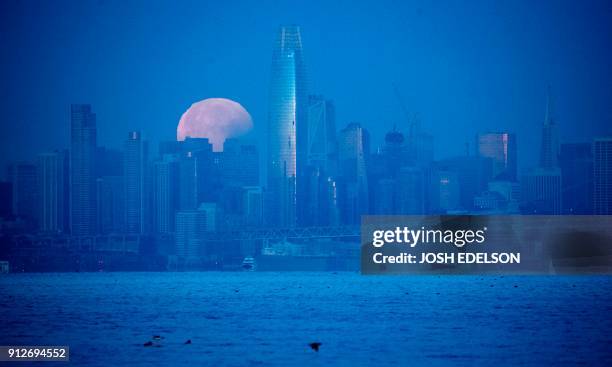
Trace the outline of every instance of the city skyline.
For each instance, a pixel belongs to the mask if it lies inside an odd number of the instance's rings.
[[[49,266],[60,268],[75,266],[90,270],[98,266],[135,268],[160,267],[167,269],[212,269],[256,266],[255,258],[274,261],[283,255],[295,259],[316,255],[333,262],[335,251],[354,240],[363,215],[515,215],[610,214],[610,161],[609,136],[602,134],[587,135],[585,144],[574,133],[569,140],[559,133],[568,127],[556,90],[548,84],[528,129],[498,120],[494,128],[464,121],[459,113],[445,128],[435,126],[414,107],[415,89],[393,80],[390,87],[394,109],[380,107],[376,122],[340,117],[369,110],[370,104],[355,104],[348,110],[337,105],[346,91],[332,95],[313,82],[326,74],[310,67],[308,54],[324,52],[307,46],[307,34],[299,24],[277,26],[268,57],[267,116],[264,123],[251,120],[251,113],[233,100],[213,98],[191,101],[189,110],[173,123],[173,135],[158,135],[159,141],[149,138],[159,132],[156,118],[139,130],[117,122],[115,126],[100,124],[106,117],[98,108],[99,99],[70,104],[70,115],[59,130],[69,127],[71,145],[52,150],[29,147],[36,157],[32,162],[16,159],[6,166],[8,185],[0,186],[2,196],[12,200],[12,208],[0,218],[0,238],[11,257],[22,269],[48,266],[31,260],[57,246],[68,246]],[[151,111],[167,104],[133,108],[141,112],[133,121],[140,122]],[[122,136],[111,142],[98,139],[111,128]],[[25,247],[40,255],[25,256],[18,244],[27,235]],[[451,99],[441,98],[438,109],[450,109]],[[379,93],[380,81],[371,85],[373,94]],[[307,237],[313,239],[312,247],[302,244]],[[389,126],[382,120],[391,116],[393,124]],[[357,247],[348,249],[352,259]],[[526,102],[523,95],[513,103]],[[244,135],[254,123],[255,131]],[[235,93],[246,90],[242,84]],[[238,118],[227,118],[236,111]],[[236,133],[237,124],[245,128]],[[121,251],[132,255],[122,258]]]
[[[272,54],[272,75],[269,98],[269,112],[266,145],[251,143],[252,138],[228,139],[224,144],[231,148],[225,153],[213,153],[211,140],[191,137],[182,144],[180,140],[160,142],[158,153],[149,154],[149,143],[140,131],[130,131],[122,153],[98,145],[97,117],[89,104],[71,104],[71,131],[70,164],[66,165],[59,150],[38,153],[38,167],[20,160],[8,166],[7,174],[15,189],[14,215],[31,220],[41,230],[65,232],[68,226],[74,235],[90,235],[107,232],[104,228],[127,233],[143,234],[165,228],[162,232],[172,232],[175,211],[198,210],[204,202],[218,202],[219,185],[226,180],[251,187],[263,187],[264,225],[285,227],[318,225],[358,224],[360,215],[366,213],[391,214],[413,214],[498,209],[499,194],[518,211],[518,204],[529,205],[521,211],[528,213],[590,213],[592,209],[583,205],[564,207],[561,202],[566,190],[585,196],[589,200],[597,190],[587,191],[562,184],[562,172],[567,175],[569,162],[585,154],[568,146],[582,144],[559,139],[554,97],[548,85],[544,118],[540,128],[539,163],[518,174],[516,133],[501,130],[476,133],[472,150],[467,142],[464,154],[434,159],[432,150],[436,137],[428,135],[417,116],[409,116],[399,90],[395,90],[398,100],[410,122],[405,134],[394,125],[382,142],[374,142],[369,131],[359,123],[349,122],[344,128],[335,126],[336,110],[333,100],[308,92],[300,26],[296,25],[278,27],[276,45]],[[38,196],[30,192],[20,193],[20,179],[39,182]],[[123,211],[121,224],[108,224],[101,218],[115,210]],[[491,186],[492,182],[522,183],[520,203],[512,187],[501,189],[499,184]],[[105,166],[114,166],[112,155],[122,155],[122,177],[117,168],[110,177]],[[102,197],[122,197],[120,208],[110,209]],[[244,176],[246,161],[257,167],[251,176]],[[59,208],[64,195],[69,196],[69,208]],[[19,204],[19,200],[43,202],[35,209],[35,205]],[[60,221],[67,210],[69,214],[70,227]],[[428,191],[438,180],[440,194]],[[249,149],[253,149],[255,161],[246,160]],[[170,197],[170,189],[175,186],[181,194]],[[265,164],[261,165],[259,150],[265,153]],[[62,182],[69,182],[69,189],[60,188]],[[159,168],[161,176],[151,176]],[[69,179],[63,176],[69,170]]]
[[[610,135],[610,76],[605,67],[611,58],[606,46],[610,41],[608,3],[591,1],[588,6],[565,2],[521,3],[506,4],[482,2],[460,5],[451,2],[442,7],[415,3],[370,5],[365,7],[330,4],[326,8],[327,15],[313,13],[317,7],[262,4],[234,19],[226,6],[206,4],[207,16],[214,22],[198,22],[191,16],[185,23],[191,32],[173,30],[160,42],[151,42],[151,23],[162,13],[168,15],[169,27],[187,12],[197,14],[203,5],[184,3],[173,7],[161,2],[150,12],[151,18],[108,17],[116,12],[114,4],[68,3],[50,9],[44,2],[37,13],[28,2],[2,4],[7,26],[2,51],[6,58],[4,99],[0,104],[0,114],[3,118],[0,165],[22,158],[33,161],[35,154],[25,146],[32,144],[45,151],[64,148],[70,133],[64,128],[70,103],[85,101],[94,105],[99,116],[100,145],[119,148],[126,131],[139,130],[154,144],[172,135],[180,116],[190,104],[207,97],[226,97],[239,101],[254,117],[256,140],[266,137],[270,64],[274,35],[279,23],[297,23],[306,31],[303,41],[313,92],[322,94],[336,103],[338,128],[354,121],[370,130],[373,142],[379,142],[394,125],[405,133],[409,126],[391,86],[395,83],[403,95],[407,110],[418,113],[424,130],[436,136],[436,159],[461,154],[476,132],[503,130],[517,134],[520,169],[537,162],[539,138],[529,132],[543,120],[547,85],[551,85],[556,99],[560,138],[584,143],[592,137]],[[112,42],[117,35],[108,19],[135,31],[133,45]],[[255,18],[261,11],[271,13],[261,25]],[[125,57],[98,57],[113,49]],[[467,24],[460,15],[480,13]],[[56,25],[66,18],[75,20],[70,27]],[[34,26],[19,33],[24,21]],[[142,53],[155,55],[145,60],[137,56]],[[246,26],[254,27],[257,32],[244,32]],[[176,56],[188,53],[191,57],[180,57],[181,68]],[[12,149],[6,148],[11,142],[21,142]],[[139,4],[132,3],[125,6],[139,9]],[[253,7],[247,2],[237,2],[244,7]],[[227,48],[241,41],[240,48]],[[386,19],[377,27],[378,19]]]

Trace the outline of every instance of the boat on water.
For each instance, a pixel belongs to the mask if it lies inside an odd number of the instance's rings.
[[[246,271],[255,271],[256,269],[256,262],[254,258],[252,257],[245,257],[242,263],[242,269]]]

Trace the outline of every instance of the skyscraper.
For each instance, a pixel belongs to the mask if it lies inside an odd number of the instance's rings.
[[[68,166],[68,154],[64,151],[57,151],[38,155],[37,170],[37,175],[39,202],[39,227],[41,231],[48,232],[67,232],[69,227],[68,219],[69,215]]]
[[[420,122],[417,119],[410,124],[410,129],[406,141],[406,160],[409,165],[426,166],[432,162],[434,157],[434,140],[433,136],[425,132],[420,126]]]
[[[489,158],[492,160],[493,168],[493,178],[500,180],[513,181],[517,181],[517,152],[516,139],[514,134],[506,132],[491,132],[478,134],[476,138],[476,146],[477,152],[480,157]]]
[[[308,164],[312,166],[320,168],[330,176],[334,176],[336,172],[337,148],[335,117],[335,108],[333,102],[320,95],[310,95],[308,102]]]
[[[409,161],[409,154],[406,148],[404,134],[398,131],[394,125],[393,130],[388,132],[385,136],[385,143],[381,152],[384,163],[384,171],[386,177],[396,178],[399,173],[399,169],[407,165],[413,165],[414,161]]]
[[[153,218],[154,230],[157,233],[167,233],[174,232],[175,217],[175,213],[178,208],[179,200],[179,196],[178,192],[179,188],[179,172],[178,157],[174,154],[165,154],[161,161],[155,162],[153,172],[153,210],[154,220]]]
[[[542,135],[540,155],[540,168],[546,169],[557,168],[558,166],[559,144],[557,132],[555,112],[554,111],[554,104],[549,86],[547,96],[547,102],[544,123],[542,129]]]
[[[594,140],[593,147],[594,169],[594,210],[595,214],[609,215],[612,214],[612,138],[608,137],[609,138],[598,138]]]
[[[97,178],[96,182],[97,210],[97,232],[100,234],[125,233],[125,197],[124,178],[121,174],[120,176],[104,176]]]
[[[544,122],[542,128],[542,135],[540,151],[540,160],[538,168],[531,171],[524,178],[522,184],[521,193],[523,197],[523,211],[527,213],[548,214],[560,214],[562,206],[562,180],[561,171],[558,164],[559,152],[559,148],[553,104],[549,87],[548,93],[546,110]]]
[[[22,219],[31,228],[37,226],[38,208],[38,199],[37,174],[36,165],[26,162],[18,162],[8,166],[8,170],[7,175],[12,185],[12,210],[14,215],[18,218]]]
[[[460,203],[462,210],[469,210],[473,209],[475,197],[482,192],[487,189],[487,185],[493,176],[493,158],[487,158],[480,156],[460,156],[441,160],[437,165],[438,171],[452,171],[456,173],[457,177],[457,182],[459,186]],[[431,183],[438,187],[439,180],[433,180]],[[503,180],[506,182],[515,182],[513,181]]]
[[[308,140],[308,165],[307,172],[308,178],[305,183],[306,187],[299,188],[307,194],[305,212],[300,221],[299,225],[317,225],[322,226],[331,225],[337,222],[337,207],[335,197],[335,188],[337,177],[337,143],[335,121],[335,110],[333,102],[319,95],[310,95],[309,99],[308,122],[309,135]]]
[[[521,194],[523,198],[523,213],[528,214],[557,215],[561,213],[562,204],[561,187],[562,186],[560,169],[545,169],[539,168],[533,170],[527,175],[522,180]]]
[[[344,129],[340,131],[338,142],[339,179],[339,185],[338,196],[341,219],[344,224],[359,224],[361,215],[366,214],[369,209],[368,181],[366,167],[366,159],[369,155],[369,133],[357,123],[350,123]]]
[[[176,254],[180,257],[185,259],[189,262],[193,262],[202,255],[202,239],[207,229],[207,213],[203,210],[189,210],[187,211],[180,211],[176,213],[176,234],[175,238]]]
[[[197,178],[198,180],[197,169],[198,167],[196,158],[192,152],[188,152],[181,154],[178,165],[179,169],[179,189],[178,208],[183,211],[191,210],[195,210],[199,203],[198,198],[199,194]]]
[[[71,140],[70,163],[70,175],[71,209],[70,213],[71,227],[71,233],[76,236],[94,235],[96,228],[96,167],[95,163],[96,151],[96,116],[91,110],[91,106],[87,104],[72,104],[71,109]]]
[[[146,233],[148,230],[149,207],[148,202],[148,177],[147,173],[148,153],[147,143],[142,140],[140,132],[133,131],[128,134],[128,138],[125,143],[124,158],[125,215],[125,220],[126,232],[137,234]]]
[[[305,192],[299,188],[305,180],[308,148],[307,99],[306,74],[302,51],[302,43],[299,26],[281,26],[273,53],[270,91],[267,145],[268,152],[267,161],[268,191],[267,208],[267,220],[270,225],[293,226],[297,223],[300,209],[304,204],[304,199]]]
[[[443,213],[451,212],[455,210],[459,210],[461,206],[460,188],[459,173],[452,171],[446,171],[438,170],[434,177],[435,179],[434,183],[438,186],[437,194],[438,193],[436,202],[438,203],[438,210]]]
[[[261,226],[263,219],[263,195],[262,188],[258,186],[244,186],[243,189],[243,195],[244,195],[242,203],[243,207],[242,211],[244,216],[245,221],[244,222],[246,226]]]
[[[218,169],[219,178],[223,185],[254,186],[259,185],[259,154],[256,146],[251,144],[245,144],[236,139],[231,139],[227,138],[223,145],[223,152],[219,152]]]
[[[426,196],[425,173],[423,169],[419,167],[402,167],[398,175],[399,190],[397,195],[398,199],[398,214],[409,215],[421,215],[425,213],[425,198]],[[438,198],[440,195],[440,191],[438,190]]]
[[[563,214],[593,214],[593,176],[594,170],[593,165],[592,144],[588,143],[567,143],[560,146],[559,162],[562,176],[562,192]]]

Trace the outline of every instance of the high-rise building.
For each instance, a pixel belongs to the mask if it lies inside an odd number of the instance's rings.
[[[539,168],[533,170],[523,178],[522,183],[521,192],[523,204],[523,213],[528,214],[555,215],[561,213],[562,204],[561,187],[562,185],[561,172],[559,168],[547,169]]]
[[[338,175],[338,203],[340,212],[341,222],[345,224],[359,224],[361,215],[368,213],[369,209],[368,180],[366,168],[366,157],[370,157],[369,148],[370,144],[369,133],[357,123],[350,123],[345,128],[340,131],[338,141],[338,160],[339,164]]]
[[[263,206],[263,192],[261,186],[247,186],[243,188],[243,193],[244,197],[242,202],[243,206],[242,212],[245,220],[244,221],[245,225],[251,227],[256,226],[261,226],[263,222],[263,213],[264,215]]]
[[[206,232],[212,232],[217,231],[223,228],[223,223],[221,223],[220,218],[222,217],[220,208],[217,203],[203,203],[199,206],[198,210],[204,212],[206,216]]]
[[[149,229],[148,224],[150,206],[148,200],[149,200],[148,161],[148,144],[142,138],[140,132],[134,131],[129,133],[124,148],[124,172],[125,202],[125,228],[127,233],[140,234],[147,233]]]
[[[398,200],[399,190],[397,179],[384,178],[377,180],[374,190],[374,194],[373,209],[375,214],[380,215],[391,215],[398,214],[398,210],[399,204]]]
[[[477,154],[481,157],[490,158],[493,165],[493,178],[500,180],[517,181],[517,148],[515,135],[507,132],[490,132],[488,133],[477,134],[476,141]]]
[[[423,131],[418,120],[416,120],[410,124],[410,129],[406,141],[406,160],[409,165],[416,166],[426,166],[433,162],[434,156],[434,141],[433,136]]]
[[[124,178],[121,174],[120,176],[104,176],[100,177],[96,180],[97,200],[97,232],[104,235],[121,233],[125,233],[125,195]]]
[[[87,104],[72,104],[71,109],[71,140],[70,163],[70,206],[71,234],[76,236],[94,235],[96,230],[96,158],[96,116],[91,110],[91,106]]]
[[[96,149],[96,177],[109,176],[122,176],[124,173],[124,152],[120,150],[116,149],[110,149],[99,145]]]
[[[558,160],[559,156],[559,149],[556,124],[554,113],[553,103],[549,87],[548,93],[546,111],[544,121],[542,128],[542,135],[540,151],[540,159],[538,168],[532,170],[524,177],[521,188],[523,212],[530,214],[560,214],[562,207],[562,178],[561,171]]]
[[[454,171],[445,171],[441,170],[436,172],[434,183],[438,186],[438,195],[437,200],[439,212],[446,213],[458,210],[462,208],[460,204],[460,185],[458,175],[458,173]]]
[[[439,162],[436,170],[443,171],[451,171],[455,173],[459,189],[460,208],[464,210],[469,210],[473,209],[474,203],[474,198],[482,192],[487,189],[487,184],[493,177],[493,169],[492,158],[487,158],[480,156],[462,156],[445,159]],[[439,180],[436,179],[432,180],[432,185],[439,186]],[[435,205],[432,209],[436,210]]]
[[[562,210],[564,214],[593,214],[593,166],[592,145],[589,143],[567,143],[560,146],[559,164],[560,164],[562,179],[562,198],[563,206]]]
[[[425,206],[426,188],[425,171],[420,167],[404,167],[400,169],[398,177],[399,190],[398,191],[398,214],[409,215],[418,215],[425,214],[426,204]],[[438,187],[438,197],[440,192]]]
[[[207,212],[200,210],[189,210],[187,211],[180,211],[176,213],[176,233],[175,237],[176,255],[182,258],[188,259],[199,258],[202,254],[202,239],[206,231],[207,225]]]
[[[385,136],[385,144],[381,152],[384,164],[384,176],[394,178],[399,174],[399,169],[407,165],[415,165],[410,160],[405,143],[404,135],[394,127],[392,131],[388,132]]]
[[[208,138],[188,138],[181,142],[182,154],[180,157],[180,174],[181,210],[188,209],[195,209],[203,202],[211,202],[216,200],[219,196],[219,191],[221,184],[222,177],[219,171],[221,161],[220,156],[223,154],[219,152],[213,152],[213,147]],[[189,205],[184,207],[183,204]]]
[[[180,156],[178,165],[179,169],[179,188],[178,209],[182,211],[191,210],[195,210],[199,204],[198,197],[199,190],[197,180],[198,177],[197,170],[196,158],[192,152],[186,152]]]
[[[335,190],[337,178],[337,141],[335,123],[335,109],[332,101],[318,95],[310,95],[308,103],[309,108],[308,117],[308,156],[307,179],[301,189],[306,195],[305,213],[301,216],[300,225],[310,225],[327,226],[337,222],[337,210],[335,196]]]
[[[38,217],[39,219],[39,229],[44,232],[67,233],[69,228],[69,194],[68,155],[66,151],[57,151],[38,155],[37,168],[38,197],[39,209]]]
[[[197,209],[200,203],[213,201],[219,197],[219,182],[221,178],[218,170],[220,161],[219,154],[212,151],[212,145],[207,138],[186,138],[181,144],[181,152],[178,159],[179,175],[179,196],[178,201],[179,209],[183,211]]]
[[[167,154],[177,154],[181,152],[182,146],[183,141],[178,141],[175,140],[171,141],[163,141],[159,142],[158,149],[158,157],[162,157]]]
[[[12,211],[15,216],[25,221],[29,228],[35,228],[37,224],[38,214],[38,197],[37,174],[36,165],[26,162],[18,162],[8,166],[7,176],[12,186]]]
[[[547,102],[544,123],[542,128],[542,132],[540,156],[540,162],[539,167],[544,169],[557,168],[558,166],[559,144],[556,122],[556,118],[554,110],[554,103],[549,86],[547,96]]]
[[[302,53],[302,43],[299,26],[282,26],[279,31],[273,54],[271,76],[270,99],[267,138],[267,186],[267,220],[269,225],[292,226],[297,225],[300,209],[305,203],[305,192],[298,187],[303,184],[306,179],[306,171],[308,148],[308,107],[306,77],[306,71]]]
[[[230,184],[241,186],[255,186],[259,185],[259,157],[256,145],[242,143],[237,139],[231,139],[227,138],[223,145],[223,152],[218,154],[219,160],[218,171],[220,175],[220,180],[224,186]]]
[[[612,138],[609,137],[605,138],[598,138],[594,140],[593,145],[594,171],[594,210],[595,214],[609,215],[612,214]]]
[[[165,154],[160,161],[154,162],[153,175],[153,218],[154,231],[157,233],[167,233],[174,232],[175,226],[175,213],[179,206],[179,170],[178,159],[175,154]]]
[[[308,102],[308,165],[319,168],[328,176],[332,177],[336,175],[337,147],[337,143],[335,119],[335,108],[333,102],[320,95],[310,95]]]

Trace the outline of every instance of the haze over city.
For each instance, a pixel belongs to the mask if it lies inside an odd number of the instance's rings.
[[[396,124],[401,131],[408,130],[405,115],[392,87],[397,85],[408,111],[418,113],[423,128],[435,138],[435,158],[464,154],[466,142],[473,146],[476,132],[505,130],[517,133],[519,169],[537,164],[541,124],[544,118],[547,86],[551,84],[561,141],[580,141],[611,134],[612,75],[609,71],[612,15],[609,2],[469,2],[383,2],[372,4],[351,1],[329,2],[182,2],[174,5],[168,2],[3,2],[1,6],[2,98],[0,102],[0,165],[20,159],[33,159],[39,152],[68,146],[70,103],[92,103],[98,116],[99,145],[119,147],[127,130],[139,130],[152,142],[173,139],[180,116],[193,102],[212,97],[230,98],[242,104],[252,116],[257,137],[264,137],[267,122],[271,56],[278,24],[297,24],[301,26],[309,93],[321,94],[335,102],[338,129],[353,121],[359,122],[372,133],[372,150],[383,144],[384,134]]]
[[[80,366],[251,365],[279,366],[504,365],[540,366],[611,365],[612,292],[612,2],[608,0],[44,0],[0,0],[0,361],[64,360]]]

